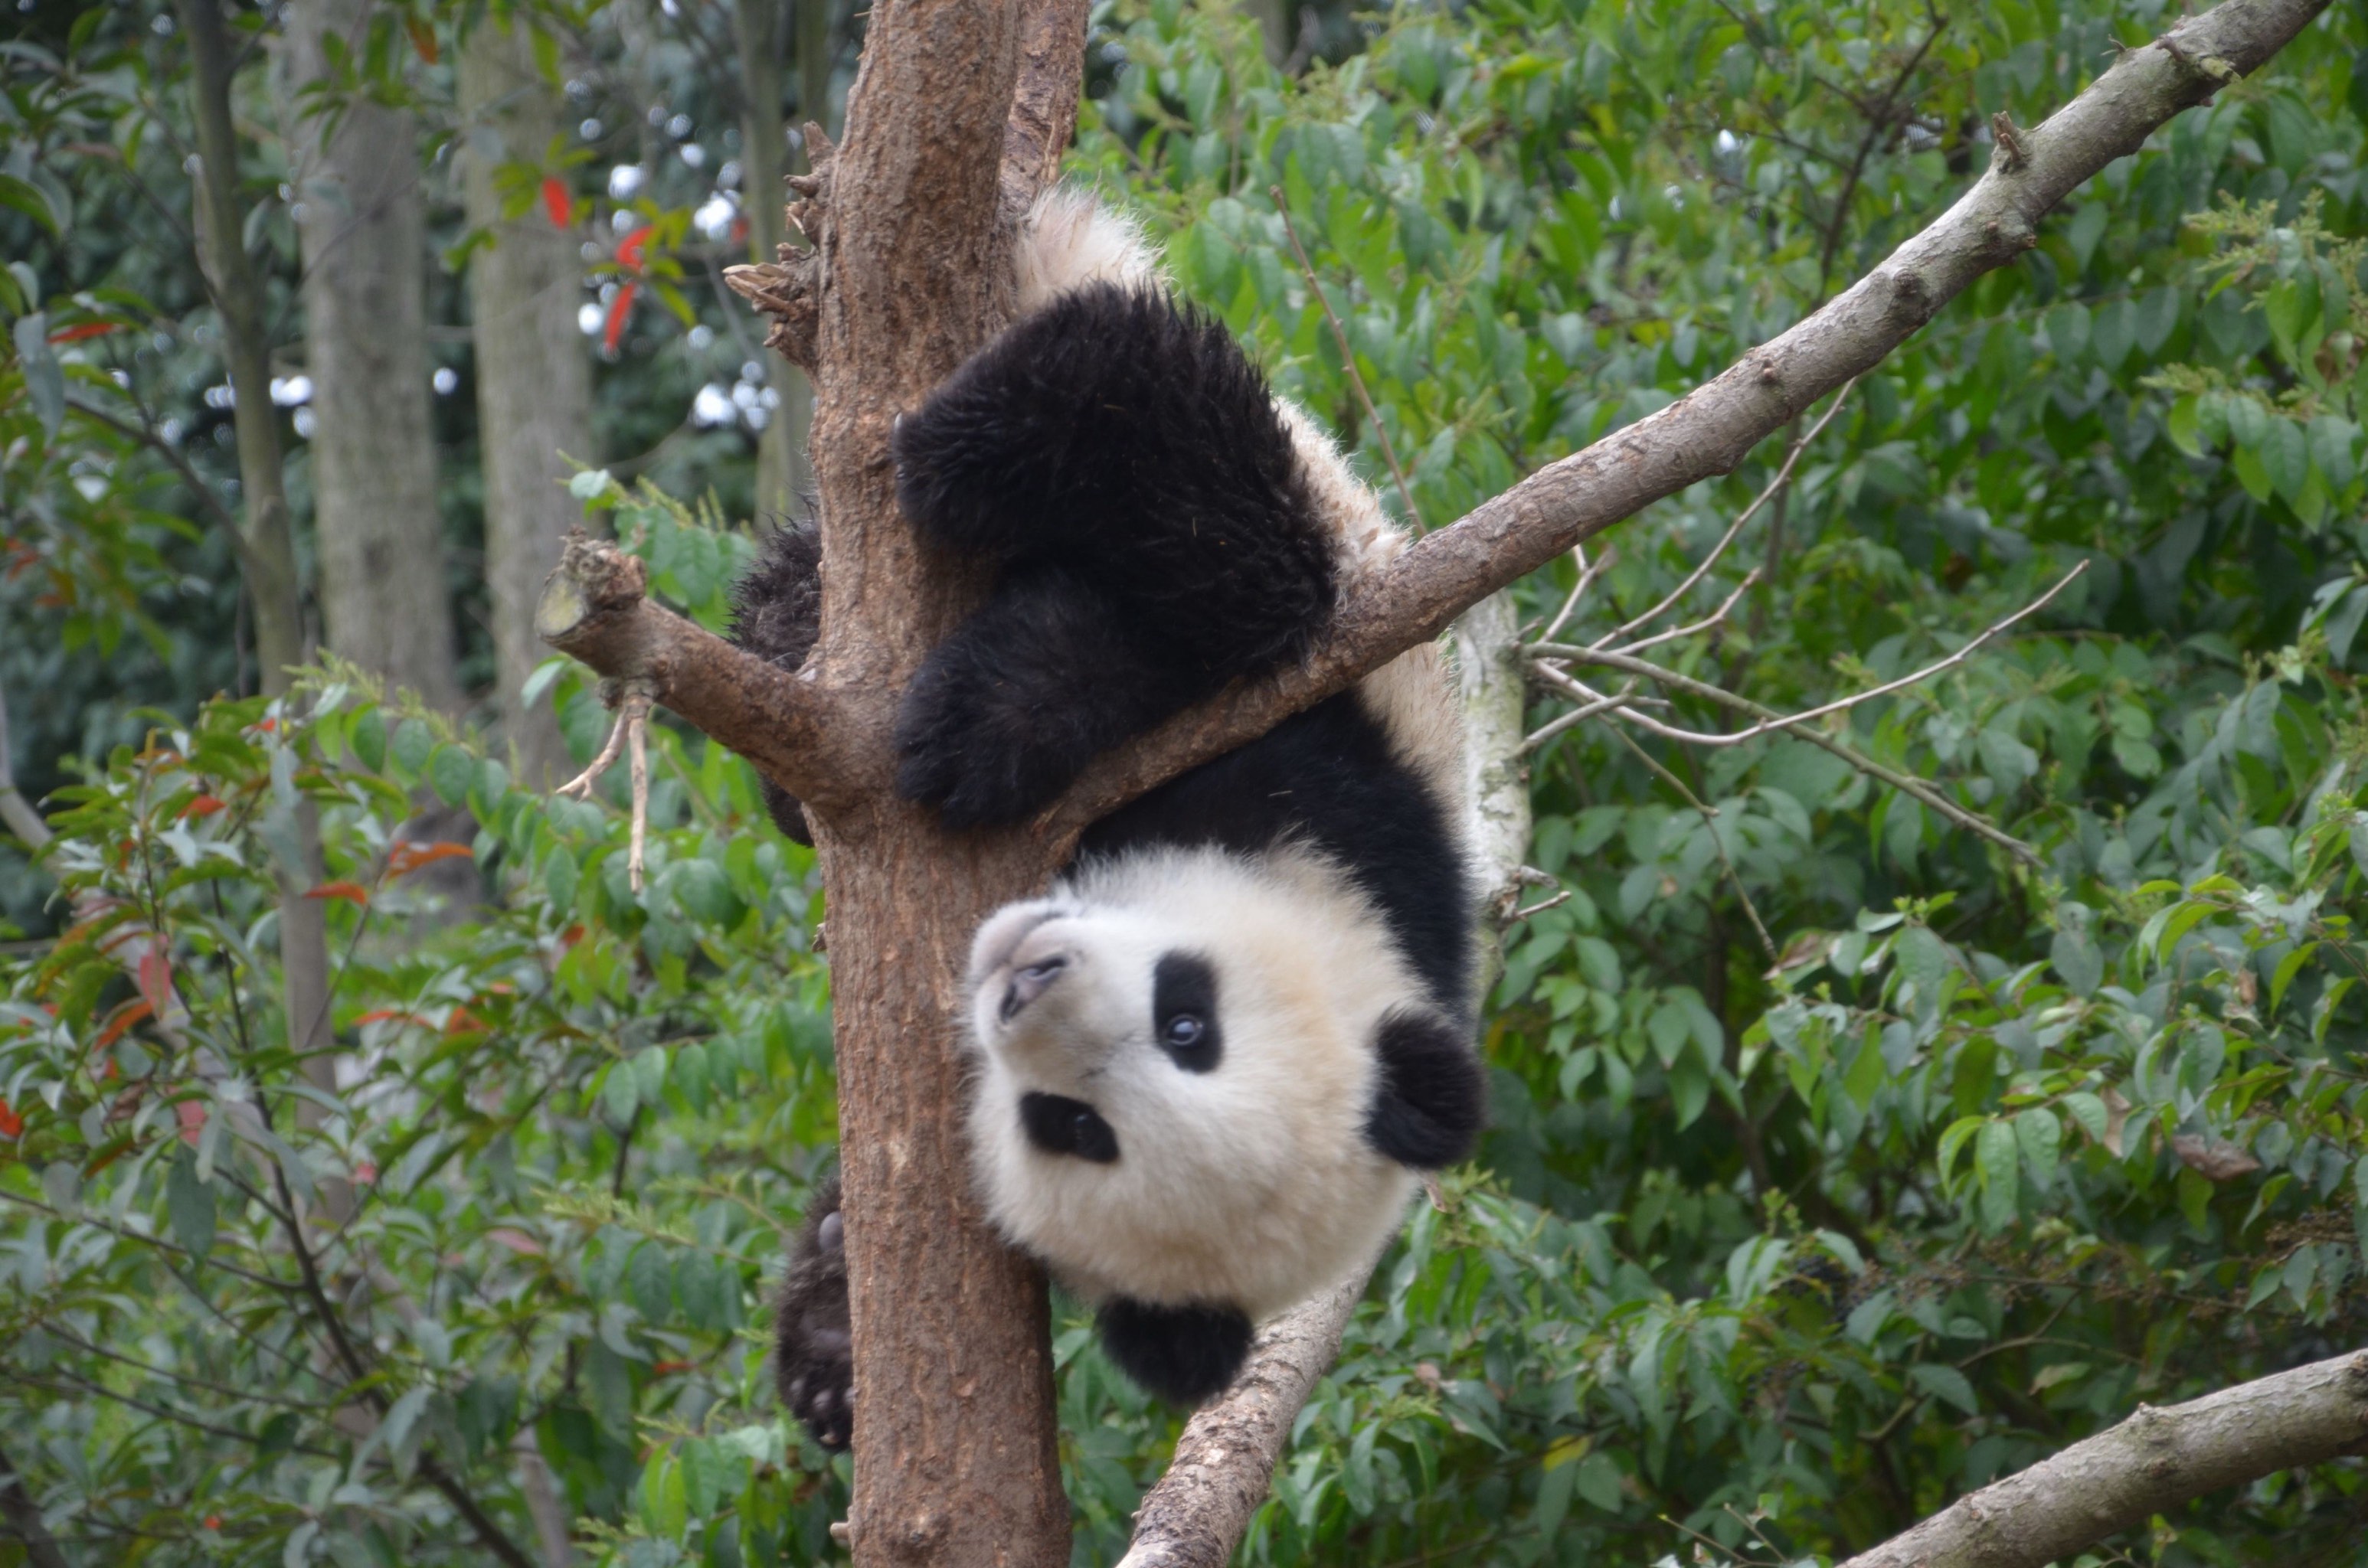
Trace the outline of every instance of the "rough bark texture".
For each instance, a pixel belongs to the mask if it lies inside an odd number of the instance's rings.
[[[466,136],[464,194],[469,222],[490,230],[495,243],[475,252],[471,262],[471,297],[484,483],[485,553],[502,716],[528,781],[555,784],[574,769],[549,711],[527,712],[520,689],[542,655],[531,631],[539,588],[582,510],[564,487],[569,458],[593,462],[589,354],[575,320],[581,298],[580,235],[553,226],[539,201],[517,221],[505,221],[494,173],[504,160],[540,165],[550,142],[568,127],[564,103],[535,70],[521,20],[502,27],[489,17],[470,32],[459,52],[458,81]]]
[[[1300,1410],[1338,1354],[1345,1325],[1364,1290],[1366,1274],[1355,1278],[1262,1326],[1243,1372],[1224,1396],[1193,1415],[1179,1436],[1168,1471],[1145,1496],[1138,1512],[1131,1546],[1119,1568],[1223,1568],[1266,1496],[1270,1476]]]
[[[694,635],[638,598],[638,578],[614,553],[586,547],[553,581],[545,625],[604,675],[635,679],[808,802],[829,900],[856,1368],[856,1493],[848,1528],[858,1563],[1060,1563],[1069,1557],[1067,1510],[1059,1491],[1042,1281],[985,1233],[968,1198],[953,1023],[968,938],[987,908],[1039,886],[1082,825],[1173,774],[1240,744],[1440,630],[1486,595],[1659,497],[1734,467],[1757,442],[1904,340],[1974,277],[2021,254],[2050,205],[2228,74],[2258,66],[2320,9],[2324,0],[2234,0],[2127,57],[2046,125],[2026,134],[1952,210],[1827,308],[1677,404],[1551,468],[1415,547],[1352,593],[1325,643],[1302,670],[1230,693],[1105,760],[1055,809],[1025,831],[951,836],[888,789],[894,696],[981,585],[918,548],[896,512],[885,449],[889,426],[1001,321],[1008,306],[1008,222],[1054,168],[1075,108],[1084,9],[1076,0],[886,0],[873,11],[842,149],[807,187],[821,243],[809,262],[735,269],[734,285],[780,318],[772,342],[814,368],[823,560],[823,636],[806,669],[792,676]],[[1293,1411],[1332,1352],[1324,1313],[1310,1311],[1299,1337],[1258,1367],[1265,1415],[1228,1396],[1200,1428],[1242,1420],[1240,1445],[1195,1439],[1163,1524],[1174,1562],[1224,1562],[1263,1492]]]
[[[2235,1387],[2179,1406],[2143,1406],[2117,1426],[1966,1497],[1842,1568],[2033,1568],[2072,1556],[2092,1543],[2211,1492],[2294,1468],[2368,1450],[2368,1351],[2360,1351]]]
[[[425,316],[425,259],[416,127],[410,115],[359,97],[335,107],[301,90],[330,75],[324,40],[340,37],[355,59],[364,51],[371,7],[367,0],[298,0],[288,12],[280,96],[302,243],[308,370],[313,385],[312,453],[320,607],[326,646],[450,712],[461,704],[438,499]]]

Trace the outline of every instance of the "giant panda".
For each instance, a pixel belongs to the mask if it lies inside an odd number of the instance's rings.
[[[1042,895],[996,910],[975,934],[968,978],[969,1126],[978,1197],[998,1230],[1093,1305],[1110,1357],[1151,1393],[1189,1405],[1224,1389],[1242,1366],[1257,1323],[1366,1267],[1398,1224],[1419,1175],[1464,1156],[1485,1117],[1472,995],[1477,903],[1463,831],[1461,731],[1438,649],[1424,644],[1255,740],[1156,789],[1087,829],[1065,873]],[[1062,190],[1039,204],[1017,240],[1017,319],[897,423],[891,441],[901,507],[924,541],[994,573],[985,604],[930,653],[901,700],[897,789],[960,829],[1019,823],[1053,801],[1093,757],[1226,686],[1298,659],[1324,629],[1343,587],[1404,548],[1378,501],[1304,413],[1274,395],[1222,325],[1172,300],[1135,230],[1084,196]],[[823,1442],[843,1445],[849,1428],[844,1264],[834,1189],[819,1196],[793,1256],[776,1321],[781,1395]],[[814,642],[815,549],[810,530],[776,535],[742,587],[734,637],[746,648],[794,668]],[[775,820],[803,839],[797,802],[774,790]]]

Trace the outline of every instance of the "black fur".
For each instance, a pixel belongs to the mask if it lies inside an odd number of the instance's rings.
[[[760,543],[758,558],[735,587],[730,640],[737,646],[792,673],[802,666],[818,636],[821,596],[818,536],[811,523],[790,523],[774,529]],[[779,829],[797,843],[811,845],[812,837],[799,801],[768,779],[760,778],[763,799]]]
[[[849,1446],[852,1422],[851,1338],[839,1180],[835,1174],[814,1187],[775,1304],[776,1387],[782,1404],[802,1421],[820,1446],[836,1451]]]
[[[1162,954],[1154,971],[1153,1039],[1181,1069],[1201,1074],[1215,1070],[1223,1059],[1223,1033],[1215,971],[1206,959],[1195,954],[1173,951]],[[1189,1021],[1190,1039],[1179,1038],[1181,1028]]]
[[[1383,1018],[1375,1045],[1382,1071],[1365,1122],[1366,1135],[1378,1153],[1416,1169],[1439,1169],[1468,1155],[1485,1119],[1486,1089],[1467,1032],[1440,1015],[1416,1009],[1399,1009]]]
[[[1087,829],[1079,856],[1116,854],[1150,845],[1215,846],[1244,854],[1261,853],[1290,838],[1305,842],[1340,863],[1379,908],[1437,1009],[1452,1018],[1470,1016],[1472,891],[1444,810],[1415,775],[1391,754],[1386,735],[1351,691],[1293,716],[1266,735],[1170,781]]]
[[[1154,292],[1101,285],[1070,293],[1018,324],[963,365],[894,431],[900,503],[923,539],[1005,569],[985,608],[933,654],[906,695],[898,728],[901,792],[940,808],[955,825],[985,825],[1030,815],[1075,778],[1088,758],[1237,678],[1300,655],[1328,616],[1336,596],[1334,548],[1265,381],[1221,325]]]
[[[900,794],[936,804],[951,825],[973,826],[1015,820],[1046,804],[1069,784],[1096,753],[1128,738],[1183,704],[1174,676],[1123,628],[1118,608],[1064,568],[1046,565],[1011,570],[988,603],[931,653],[905,696],[897,722]]]
[[[1176,1403],[1197,1405],[1230,1385],[1245,1361],[1252,1340],[1252,1323],[1238,1308],[1219,1303],[1173,1307],[1156,1305],[1121,1297],[1105,1301],[1097,1316],[1105,1350],[1121,1369],[1150,1393]]]
[[[1114,1163],[1121,1157],[1114,1130],[1091,1106],[1065,1096],[1030,1091],[1021,1096],[1019,1108],[1023,1130],[1031,1143],[1042,1151],[1102,1164]]]

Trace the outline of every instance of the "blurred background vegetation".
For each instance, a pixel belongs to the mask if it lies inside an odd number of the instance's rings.
[[[762,184],[800,165],[794,123],[837,124],[862,19],[835,4],[16,4],[1,42],[0,692],[17,792],[0,802],[0,1563],[751,1563],[829,1562],[848,1473],[779,1417],[765,1389],[765,1282],[834,1143],[828,983],[813,858],[768,826],[746,767],[685,732],[655,731],[649,881],[629,885],[619,783],[582,803],[548,793],[606,731],[597,695],[505,619],[578,517],[648,556],[660,596],[713,626],[761,517],[792,506],[804,395],[718,277],[771,240]],[[1537,883],[1509,917],[1486,1028],[1497,1126],[1386,1260],[1241,1552],[1245,1562],[1775,1564],[1842,1556],[2118,1417],[2361,1344],[2368,952],[2351,922],[2368,880],[2362,407],[2368,19],[2336,7],[2268,68],[2116,164],[1903,350],[1723,482],[1696,486],[1518,588]],[[1993,112],[2032,124],[2171,18],[2157,3],[1495,0],[1394,9],[1117,0],[1097,8],[1074,174],[1145,220],[1185,292],[1224,317],[1282,390],[1330,420],[1394,508],[1430,527],[1679,394],[1845,287],[1986,167]],[[2368,1477],[2349,1462],[2207,1498],[2091,1560],[2173,1564],[2358,1561]],[[1077,1562],[1110,1562],[1178,1423],[1112,1375],[1069,1309],[1055,1326]],[[1704,563],[1621,715],[1557,726],[1590,662]],[[235,142],[233,256],[202,271],[208,102]],[[1929,679],[1739,744],[1737,699],[1794,713],[1957,656]],[[299,629],[313,672],[292,686],[256,652],[270,624]],[[2045,608],[1968,648],[2080,566]],[[290,584],[270,574],[280,491]]]

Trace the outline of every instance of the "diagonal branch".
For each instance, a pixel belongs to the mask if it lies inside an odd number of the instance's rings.
[[[1763,438],[1783,427],[1819,399],[1879,362],[1980,275],[2008,263],[2036,244],[2038,223],[2062,199],[2113,160],[2134,153],[2173,115],[2262,64],[2325,8],[2325,0],[2231,0],[2185,19],[2152,45],[2123,52],[2106,72],[2041,126],[1999,136],[1990,168],[1952,209],[1833,301],[1675,403],[1539,472],[1449,527],[1427,536],[1346,593],[1330,634],[1304,665],[1266,680],[1240,685],[1097,764],[1043,824],[1060,843],[1144,790],[1252,739],[1412,646],[1436,636],[1466,607],[1656,501],[1736,468]]]
[[[1848,1561],[1840,1568],[1910,1568],[1926,1563],[1967,1568],[2032,1568],[2072,1558],[2089,1544],[2209,1493],[2276,1473],[2368,1450],[2368,1350],[2311,1364],[2165,1409],[2144,1405],[2118,1426],[1969,1495],[1880,1547]]]

